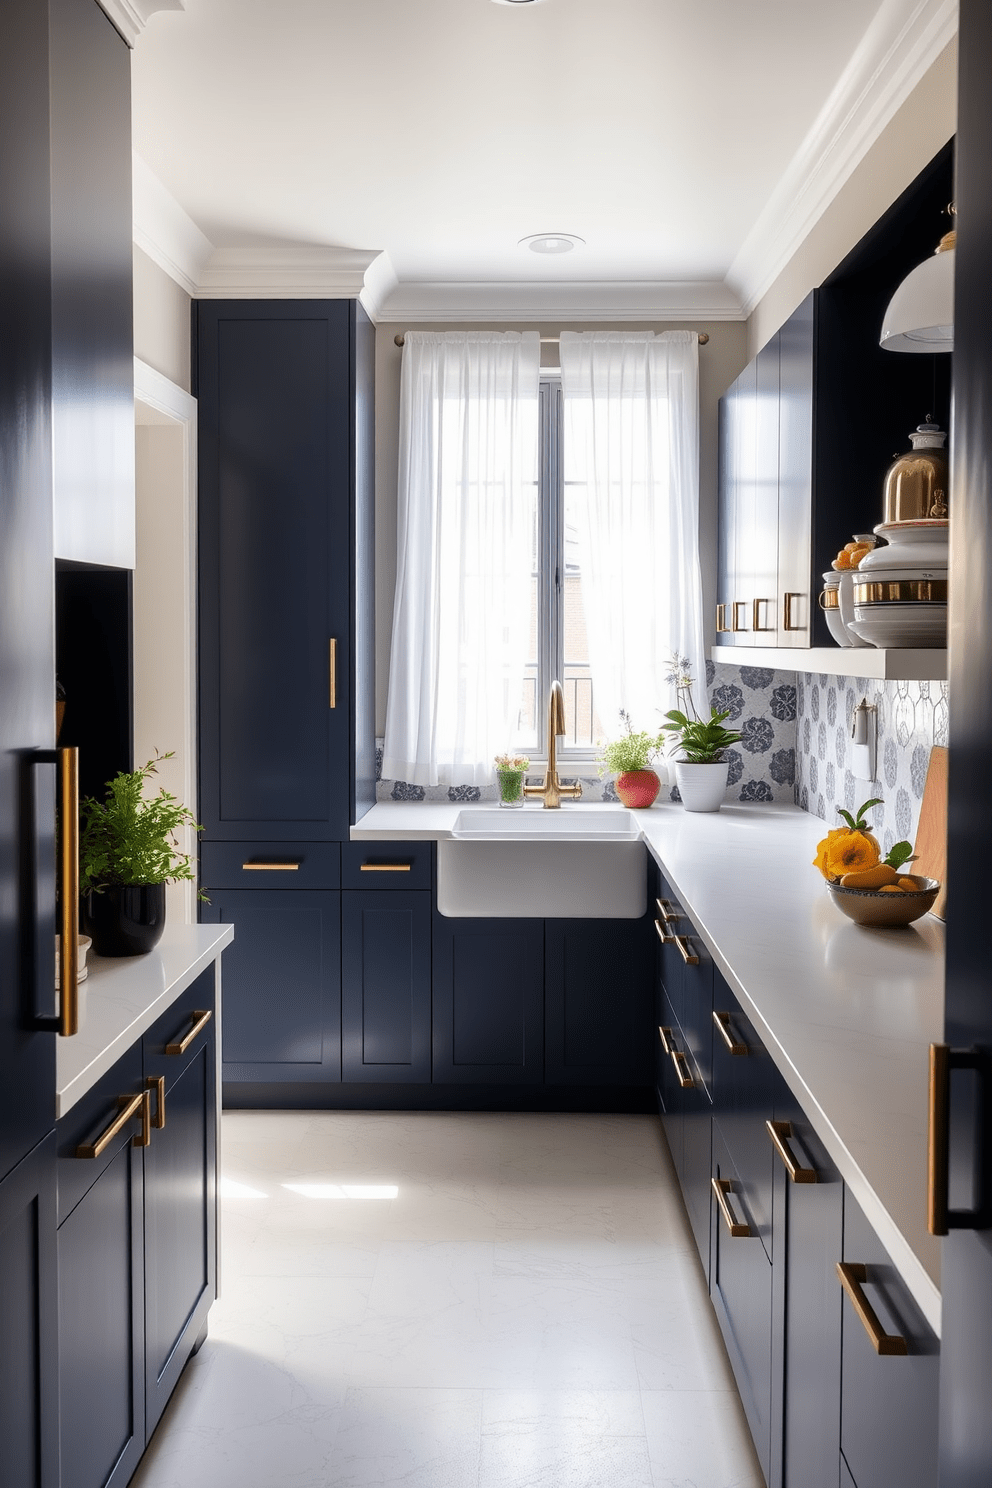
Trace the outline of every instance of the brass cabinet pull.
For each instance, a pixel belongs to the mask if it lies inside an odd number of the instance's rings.
[[[59,773],[59,821],[61,840],[59,863],[59,971],[60,993],[59,1034],[70,1038],[78,1033],[78,980],[79,824],[78,747],[65,747],[57,750]]]
[[[739,1040],[735,1035],[731,1025],[729,1013],[714,1011],[712,1015],[712,1020],[730,1054],[736,1057],[745,1057],[749,1055],[749,1049],[747,1044]]]
[[[165,1049],[166,1055],[172,1056],[184,1054],[212,1017],[212,1010],[195,1010],[191,1015],[195,1021],[192,1027],[182,1040],[168,1043]]]
[[[301,865],[301,861],[252,861],[243,862],[242,867],[243,871],[298,871]]]
[[[666,900],[657,897],[656,902],[662,921],[666,924],[676,923],[681,917],[679,913],[670,913],[672,905]]]
[[[672,1032],[671,1028],[659,1026],[658,1031],[664,1053],[667,1056],[671,1056],[673,1052],[673,1047],[671,1042]]]
[[[673,944],[677,941],[678,937],[673,934],[667,933],[663,924],[655,920],[654,925],[659,939],[663,945]]]
[[[867,1282],[867,1268],[864,1264],[838,1262],[836,1269],[842,1285],[877,1354],[887,1356],[904,1356],[908,1354],[908,1347],[904,1336],[886,1334],[863,1290],[863,1284]]]
[[[936,1236],[948,1235],[949,1191],[949,1109],[950,1087],[950,1047],[944,1044],[931,1044],[929,1070],[929,1112],[927,1198],[927,1219],[929,1234]]]
[[[716,1199],[726,1226],[732,1238],[749,1238],[753,1235],[749,1224],[743,1221],[738,1220],[734,1215],[729,1202],[729,1195],[733,1192],[731,1180],[714,1178],[711,1181],[711,1187]]]
[[[149,1092],[145,1090],[134,1096],[122,1096],[118,1098],[119,1113],[94,1143],[82,1143],[77,1146],[75,1156],[81,1159],[95,1159],[102,1155],[106,1148],[130,1121],[140,1116],[142,1125],[140,1135],[133,1138],[133,1145],[142,1147],[150,1145],[150,1107]]]
[[[802,1184],[814,1184],[818,1182],[818,1175],[815,1169],[804,1166],[797,1161],[786,1143],[793,1137],[792,1123],[766,1120],[765,1126],[774,1147],[785,1167],[792,1182]]]
[[[686,965],[699,965],[699,958],[690,949],[688,943],[688,937],[683,935],[675,935],[673,939]]]
[[[775,626],[762,626],[760,622],[760,606],[765,605],[774,606],[774,600],[762,598],[757,598],[752,601],[752,630],[756,632],[773,630]]]
[[[146,1086],[149,1091],[154,1090],[156,1094],[156,1102],[155,1109],[151,1116],[151,1126],[160,1130],[165,1128],[166,1122],[165,1089],[166,1083],[164,1075],[156,1077],[146,1077]]]
[[[746,609],[746,601],[734,601],[731,606],[732,616],[732,620],[731,629],[734,634],[742,631],[746,631],[747,627],[739,623],[738,618],[738,610],[742,609]]]
[[[793,616],[793,601],[800,600],[805,597],[802,592],[785,592],[783,603],[783,629],[788,632],[805,630],[805,626],[801,623],[794,623]]]
[[[673,1046],[669,1052],[673,1063],[680,1088],[685,1089],[695,1088],[695,1082],[689,1069],[688,1062],[685,1055]]]
[[[716,632],[719,634],[731,632],[731,627],[726,624],[726,614],[728,606],[726,603],[716,604]]]
[[[409,863],[375,863],[367,862],[360,865],[360,872],[405,873],[411,872],[413,864]]]
[[[337,706],[337,641],[334,637],[329,640],[329,707],[334,710]]]

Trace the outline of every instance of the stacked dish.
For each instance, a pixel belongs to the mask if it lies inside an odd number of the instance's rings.
[[[853,616],[849,627],[866,642],[877,647],[946,647],[947,630],[948,519],[944,517],[881,523],[874,531],[888,541],[866,555],[852,576]]]

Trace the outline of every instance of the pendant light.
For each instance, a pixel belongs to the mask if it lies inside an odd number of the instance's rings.
[[[953,351],[954,317],[953,303],[956,232],[952,230],[943,236],[933,255],[915,268],[901,283],[890,301],[883,320],[880,341],[881,348],[906,353],[929,354]],[[947,210],[954,213],[953,203]]]

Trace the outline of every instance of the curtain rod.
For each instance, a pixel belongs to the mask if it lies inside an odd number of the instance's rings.
[[[541,344],[551,344],[558,345],[560,340],[559,336],[541,336],[540,339]],[[700,332],[696,334],[699,345],[707,345],[710,339],[709,334],[705,332]],[[405,333],[397,333],[394,338],[394,342],[398,347],[402,347],[405,343]]]

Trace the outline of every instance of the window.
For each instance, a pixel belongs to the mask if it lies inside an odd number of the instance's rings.
[[[578,482],[565,479],[561,378],[541,376],[540,397],[538,497],[533,534],[529,645],[515,747],[534,755],[546,753],[546,711],[551,681],[560,680],[565,698],[567,733],[557,746],[561,758],[590,759],[605,735],[598,713],[590,663],[574,507],[582,489]]]

